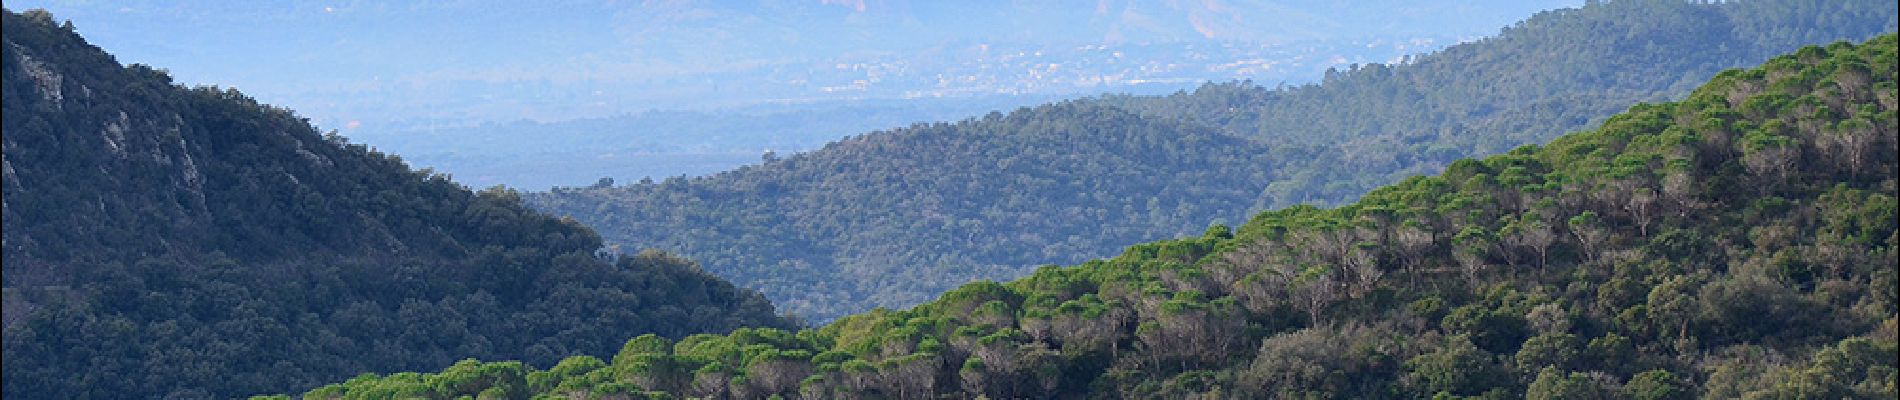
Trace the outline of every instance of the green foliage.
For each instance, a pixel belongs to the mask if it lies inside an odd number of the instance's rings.
[[[1582,345],[1575,335],[1566,333],[1545,334],[1532,337],[1524,341],[1514,358],[1520,370],[1531,370],[1546,367],[1568,368],[1578,360]]]
[[[908,308],[967,281],[1019,278],[1046,264],[1072,264],[1113,254],[1133,242],[1196,236],[1209,221],[1236,221],[1255,211],[1305,204],[1341,204],[1404,177],[1437,172],[1460,158],[1496,154],[1596,124],[1634,102],[1676,99],[1724,68],[1752,65],[1805,44],[1865,39],[1894,28],[1897,11],[1883,2],[1788,0],[1697,2],[1644,0],[1605,2],[1539,14],[1490,38],[1390,65],[1370,64],[1339,71],[1317,85],[1269,89],[1246,82],[1211,84],[1189,93],[1160,97],[1105,97],[1024,109],[951,123],[922,124],[844,139],[819,150],[708,177],[602,188],[568,188],[525,196],[532,206],[598,227],[608,243],[628,252],[657,247],[701,261],[708,271],[761,291],[780,306],[820,323],[875,307]],[[1445,178],[1453,185],[1479,184],[1491,189],[1444,199],[1420,199],[1452,207],[1469,219],[1496,217],[1486,198],[1543,183],[1536,168],[1479,165],[1454,169]],[[1670,157],[1591,160],[1615,168],[1614,176],[1643,172],[1642,165]],[[1758,102],[1777,113],[1802,97]],[[1478,256],[1527,262],[1536,258],[1510,252]]]
[[[1600,383],[1587,374],[1575,372],[1566,374],[1553,367],[1545,367],[1538,374],[1536,379],[1527,388],[1524,398],[1541,400],[1554,399],[1607,399],[1611,398],[1609,391]]]
[[[1666,370],[1650,370],[1635,375],[1626,384],[1624,390],[1629,398],[1644,400],[1668,400],[1689,398],[1689,391],[1683,384],[1678,377]]]
[[[1450,393],[1456,395],[1478,395],[1490,388],[1503,386],[1503,369],[1496,364],[1492,354],[1476,347],[1465,335],[1449,337],[1444,344],[1434,351],[1417,356],[1405,362],[1406,373],[1403,377],[1410,389],[1423,393]]]
[[[1861,337],[1847,339],[1816,352],[1808,362],[1783,373],[1784,378],[1763,393],[1772,398],[1891,398],[1897,394],[1896,383],[1900,373],[1894,360],[1900,355],[1891,336],[1884,340]]]
[[[671,338],[748,326],[790,327],[759,294],[732,287],[679,258],[656,253],[602,258],[600,236],[573,221],[525,209],[518,193],[504,189],[472,191],[437,173],[411,170],[398,158],[317,130],[302,118],[229,89],[177,87],[163,71],[140,65],[124,66],[67,28],[37,21],[51,18],[43,12],[8,13],[4,17],[5,46],[0,46],[4,125],[4,252],[5,318],[4,398],[228,398],[272,391],[301,390],[361,373],[444,368],[463,358],[512,359],[547,367],[569,355],[609,356],[626,336],[650,332]],[[552,386],[527,384],[524,364],[456,369],[454,381],[418,381],[400,374],[380,379],[388,384],[361,390],[369,398],[403,397],[433,391],[471,396],[521,397]]]

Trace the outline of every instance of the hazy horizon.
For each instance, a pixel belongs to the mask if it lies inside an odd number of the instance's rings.
[[[1029,95],[1075,96],[1128,91],[1159,83],[1164,91],[1201,82],[1250,79],[1266,84],[1311,82],[1329,66],[1384,61],[1490,35],[1541,10],[1578,5],[1579,1],[1487,1],[1455,4],[1394,1],[1348,3],[1281,1],[1198,2],[1108,1],[937,3],[897,1],[632,2],[572,1],[536,7],[481,1],[395,5],[365,2],[203,3],[54,1],[9,1],[9,9],[45,8],[125,63],[141,63],[168,70],[182,84],[236,87],[262,101],[296,110],[323,128],[366,139],[428,125],[461,126],[529,120],[546,122],[644,112],[849,101]]]

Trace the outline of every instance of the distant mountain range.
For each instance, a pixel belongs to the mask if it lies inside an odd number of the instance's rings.
[[[1208,2],[1107,1],[1095,2],[964,2],[952,7],[928,2],[875,1],[871,2],[646,3],[636,12],[616,12],[616,34],[629,38],[613,56],[597,55],[589,58],[631,64],[588,72],[589,78],[498,84],[496,75],[437,85],[437,90],[356,92],[331,104],[371,103],[373,108],[355,114],[393,114],[397,116],[336,120],[330,104],[299,109],[345,134],[478,187],[502,184],[527,191],[588,184],[604,176],[630,182],[644,177],[699,176],[755,163],[762,150],[807,151],[850,134],[899,127],[918,121],[946,121],[1062,99],[1103,93],[1164,94],[1212,81],[1249,80],[1266,84],[1315,82],[1329,70],[1357,64],[1388,63],[1496,33],[1498,26],[1532,12],[1577,3],[1573,1],[1420,3],[1388,1],[1296,4],[1276,1]],[[401,109],[420,100],[408,94],[439,92],[484,102]],[[630,65],[662,60],[695,60],[663,67]],[[750,114],[741,119],[769,123],[766,127],[732,121],[735,114]],[[649,141],[687,150],[652,150]],[[605,146],[574,145],[612,138]],[[665,73],[665,79],[640,78]]]
[[[522,121],[459,127],[421,128],[373,137],[376,148],[403,156],[405,161],[452,175],[456,181],[479,189],[501,184],[518,190],[545,191],[556,186],[587,186],[607,177],[624,183],[681,176],[700,176],[760,163],[766,151],[782,156],[816,149],[847,135],[905,126],[918,121],[956,120],[998,109],[1008,109],[1056,100],[1053,96],[1016,95],[950,99],[923,99],[897,102],[865,101],[770,105],[715,111],[648,111],[635,114],[544,123]]]
[[[419,3],[123,3],[20,0],[7,3],[15,9],[42,7],[84,23],[82,33],[126,62],[165,66],[183,83],[234,86],[297,110],[318,125],[370,144],[413,128],[608,117],[650,110],[699,110],[767,104],[1018,94],[1069,96],[1140,90],[1159,81],[1188,86],[1210,80],[1313,81],[1328,67],[1389,60],[1496,33],[1497,27],[1539,10],[1582,4],[1581,0],[1419,2],[1390,0],[1342,2],[1264,0],[958,1],[685,1],[611,2],[564,0],[523,7],[514,2],[486,0]]]
[[[1679,2],[1631,1],[1579,8],[1546,11],[1504,29],[1500,35],[1394,65],[1371,64],[1329,73],[1324,82],[1290,87],[1266,87],[1256,83],[1215,84],[1169,96],[1108,96],[1106,102],[1150,116],[1218,127],[1223,132],[1281,146],[1319,146],[1306,167],[1294,167],[1270,185],[1262,204],[1273,208],[1304,203],[1329,204],[1347,202],[1368,190],[1410,176],[1436,172],[1455,159],[1505,152],[1520,145],[1544,142],[1561,134],[1590,126],[1638,101],[1664,101],[1677,98],[1723,69],[1752,65],[1804,45],[1863,39],[1900,28],[1900,6],[1856,1],[1753,1],[1690,6]]]

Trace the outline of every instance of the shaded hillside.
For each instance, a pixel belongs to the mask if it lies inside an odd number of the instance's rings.
[[[472,192],[440,175],[408,169],[399,159],[318,131],[292,112],[259,103],[231,89],[177,87],[163,71],[140,65],[125,67],[42,10],[4,14],[4,48],[0,50],[4,101],[3,180],[5,312],[4,394],[8,398],[86,398],[229,397],[331,381],[365,371],[436,368],[470,356],[525,359],[545,365],[564,355],[609,353],[629,332],[646,331],[674,337],[746,326],[788,326],[758,294],[733,287],[680,259],[655,253],[610,260],[599,258],[600,236],[579,224],[530,211],[510,190]]]
[[[1721,68],[1754,64],[1805,43],[1863,39],[1893,27],[1894,6],[1883,2],[1775,0],[1710,4],[1651,1],[1619,2],[1539,15],[1486,41],[1461,45],[1402,66],[1362,68],[1316,86],[1276,92],[1243,85],[1214,85],[1192,94],[1160,98],[1107,98],[1039,108],[954,124],[936,124],[866,135],[778,163],[722,175],[650,185],[556,191],[528,196],[531,206],[598,228],[608,243],[629,250],[653,248],[682,253],[740,285],[757,289],[782,307],[819,321],[877,306],[908,307],[975,278],[1006,279],[1020,276],[1034,266],[1103,257],[1138,241],[1192,235],[1212,220],[1236,220],[1268,206],[1340,202],[1407,175],[1435,172],[1457,157],[1492,153],[1550,138],[1644,100],[1680,95]],[[1103,105],[1149,114],[1141,119]]]
[[[1368,190],[1409,176],[1436,172],[1455,159],[1501,153],[1519,145],[1545,142],[1560,134],[1589,127],[1637,102],[1676,99],[1723,69],[1752,65],[1801,46],[1843,40],[1859,41],[1900,27],[1900,6],[1890,2],[1847,0],[1766,0],[1710,3],[1667,0],[1602,1],[1579,8],[1543,12],[1480,41],[1459,45],[1393,65],[1371,64],[1331,73],[1319,84],[1273,89],[1244,82],[1206,85],[1196,91],[1161,97],[1108,97],[1101,100],[1149,116],[1178,119],[1220,128],[1224,132],[1272,143],[1315,146],[1318,151],[1292,159],[1285,176],[1275,180],[1262,199],[1264,206],[1281,207],[1304,203],[1335,204],[1350,201]]]
[[[914,310],[864,312],[813,330],[748,329],[675,341],[646,335],[629,340],[611,360],[572,356],[550,370],[524,369],[518,363],[466,361],[440,373],[364,376],[309,392],[306,398],[345,398],[400,393],[430,399],[479,393],[503,397],[667,394],[709,398],[1368,398],[1893,398],[1898,385],[1900,219],[1900,90],[1894,73],[1900,38],[1888,33],[1867,43],[1806,47],[1754,69],[1725,71],[1680,102],[1638,105],[1591,130],[1486,158],[1454,161],[1443,175],[1411,177],[1339,208],[1293,207],[1262,213],[1235,231],[1218,225],[1199,237],[1134,245],[1117,258],[1047,269],[1010,283],[970,283]]]
[[[705,263],[709,271],[761,291],[783,307],[821,320],[872,306],[906,306],[973,279],[1026,274],[1034,260],[1081,261],[1105,244],[1126,245],[1148,238],[1192,234],[1173,227],[1200,225],[1208,220],[1243,217],[1240,205],[1251,201],[1270,172],[1272,149],[1193,127],[1160,123],[1111,108],[1076,104],[1056,104],[954,123],[923,124],[846,139],[817,151],[706,178],[673,179],[608,188],[562,189],[526,197],[538,209],[586,220],[622,247],[657,247],[686,254]]]

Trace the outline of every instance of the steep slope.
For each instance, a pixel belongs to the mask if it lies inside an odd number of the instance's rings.
[[[1101,100],[1149,116],[1179,119],[1221,128],[1223,132],[1273,143],[1313,146],[1316,151],[1301,158],[1312,162],[1288,166],[1288,175],[1273,182],[1263,201],[1270,208],[1306,203],[1337,204],[1408,176],[1436,172],[1455,159],[1500,153],[1523,144],[1542,143],[1563,133],[1588,127],[1636,102],[1676,99],[1723,69],[1751,65],[1802,46],[1842,40],[1860,41],[1900,27],[1900,4],[1845,0],[1770,0],[1709,3],[1662,0],[1604,1],[1540,13],[1491,37],[1389,65],[1370,64],[1328,74],[1323,83],[1283,88],[1265,88],[1246,82],[1210,84],[1192,92],[1160,97],[1108,97]]]
[[[1044,269],[1011,283],[975,282],[911,310],[865,312],[814,330],[745,329],[726,336],[699,335],[675,342],[649,335],[631,339],[611,361],[575,356],[546,371],[521,369],[519,364],[466,361],[440,373],[365,376],[309,392],[306,398],[334,398],[397,393],[440,399],[480,392],[502,395],[611,396],[665,392],[679,396],[751,398],[1310,398],[1893,398],[1900,378],[1900,288],[1900,180],[1900,90],[1895,74],[1900,38],[1890,33],[1865,43],[1807,47],[1752,70],[1726,70],[1681,102],[1637,105],[1593,130],[1479,160],[1458,160],[1444,174],[1411,178],[1336,209],[1301,206],[1261,213],[1235,232],[1218,226],[1195,238],[1136,245],[1114,259]]]
[[[530,204],[549,212],[584,219],[621,245],[657,247],[692,255],[714,273],[763,292],[783,307],[824,320],[870,306],[907,306],[970,280],[1026,274],[1033,259],[1079,262],[1105,243],[1128,245],[1146,238],[1193,234],[1173,227],[1195,226],[1213,219],[1245,217],[1241,212],[1269,173],[1271,149],[1201,129],[1146,120],[1113,108],[1072,104],[1055,104],[951,124],[937,123],[847,138],[818,151],[710,177],[590,189],[558,189],[550,193],[526,195]]]
[[[778,163],[730,174],[656,185],[567,190],[528,196],[531,206],[595,226],[609,243],[630,250],[656,248],[698,259],[712,272],[762,292],[780,306],[819,321],[876,307],[908,307],[974,278],[1010,279],[1040,264],[1073,263],[1107,255],[1140,240],[1191,235],[1212,220],[1236,220],[1268,206],[1340,202],[1408,175],[1435,172],[1457,157],[1494,153],[1581,127],[1636,102],[1679,95],[1724,67],[1751,65],[1805,43],[1859,40],[1894,28],[1895,6],[1884,2],[1771,0],[1700,5],[1676,1],[1615,2],[1540,15],[1490,40],[1461,45],[1405,65],[1365,67],[1320,85],[1281,92],[1226,84],[1167,98],[1107,98],[1012,113],[1007,117],[873,133]],[[1102,105],[1132,110],[1150,118],[1133,118]],[[1210,132],[1254,139],[1250,142],[1214,137]]]
[[[320,132],[289,111],[263,105],[231,89],[175,87],[163,71],[140,65],[124,67],[43,11],[5,12],[0,63],[4,101],[3,172],[5,319],[4,395],[8,398],[87,398],[228,397],[340,379],[364,371],[439,368],[463,357],[505,357],[548,363],[568,354],[607,354],[632,330],[676,336],[748,326],[788,326],[763,298],[699,271],[688,262],[656,253],[602,260],[598,235],[577,223],[532,212],[510,191],[471,192],[439,175],[409,169],[398,159]]]

